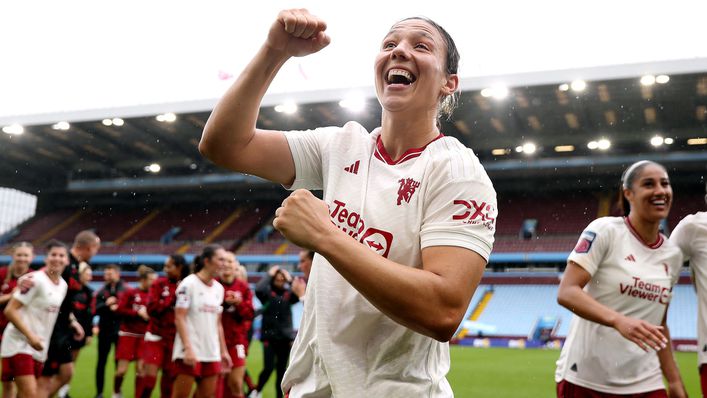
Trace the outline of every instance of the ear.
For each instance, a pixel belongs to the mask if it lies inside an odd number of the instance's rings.
[[[441,89],[441,93],[445,96],[452,95],[458,88],[459,83],[459,79],[457,74],[450,74],[444,79],[442,88]]]
[[[626,200],[630,202],[632,199],[634,195],[633,191],[629,188],[623,188],[623,195]]]

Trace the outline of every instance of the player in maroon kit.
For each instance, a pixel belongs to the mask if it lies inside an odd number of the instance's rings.
[[[240,272],[240,265],[232,252],[227,252],[227,261],[221,275],[220,282],[225,290],[222,317],[222,323],[227,347],[233,362],[231,370],[226,369],[225,376],[221,381],[224,385],[222,386],[223,398],[238,398],[243,397],[243,384],[248,346],[248,331],[254,315],[254,310],[252,302],[252,292],[247,284],[237,277]]]
[[[141,351],[139,373],[143,382],[136,386],[135,398],[150,397],[155,386],[158,370],[162,368],[161,389],[161,398],[170,398],[174,379],[172,364],[173,343],[176,332],[176,327],[174,321],[174,305],[176,298],[175,292],[178,283],[190,273],[190,267],[182,255],[173,254],[168,257],[163,268],[165,276],[158,279],[151,285],[147,306],[147,311],[150,316]]]
[[[0,283],[2,284],[0,288],[0,341],[2,337],[2,334],[9,322],[4,314],[4,310],[7,304],[11,299],[13,291],[17,285],[18,278],[30,271],[28,270],[34,256],[33,247],[29,242],[19,242],[11,248],[12,258],[11,263],[6,267],[0,268]],[[14,384],[12,380],[7,380],[3,379],[2,384],[3,398],[14,397]]]
[[[138,269],[139,286],[125,291],[120,295],[117,313],[121,318],[119,335],[115,355],[117,365],[114,375],[114,397],[122,396],[121,391],[122,383],[130,362],[138,359],[145,332],[150,318],[147,311],[148,295],[149,289],[156,277],[155,271],[148,266],[140,265]],[[141,375],[137,374],[136,379],[136,385],[141,383]]]

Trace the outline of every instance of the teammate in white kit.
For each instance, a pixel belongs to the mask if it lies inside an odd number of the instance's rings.
[[[457,68],[459,57],[452,38],[436,23],[418,17],[397,22],[383,39],[374,67],[376,94],[383,108],[381,127],[369,133],[358,123],[301,132],[268,131],[255,128],[261,100],[280,67],[291,57],[315,53],[329,45],[325,22],[302,9],[280,11],[262,47],[213,111],[202,136],[200,151],[220,166],[269,179],[295,190],[275,212],[274,226],[294,244],[317,253],[311,271],[302,324],[293,348],[282,388],[292,397],[451,397],[453,393],[445,377],[450,365],[448,342],[458,326],[481,277],[491,251],[497,213],[495,190],[473,151],[440,132],[438,117],[450,113],[458,85]],[[300,188],[323,190],[323,200]],[[332,69],[346,60],[331,60]]]
[[[48,391],[40,391],[37,385],[37,379],[41,374],[43,364],[46,359],[52,332],[63,300],[67,291],[67,284],[60,276],[69,263],[68,248],[58,241],[50,241],[47,245],[47,253],[45,257],[45,267],[38,271],[25,274],[20,279],[32,278],[32,286],[17,288],[6,308],[5,313],[10,323],[4,332],[0,350],[2,361],[2,373],[5,378],[14,378],[17,388],[18,397],[48,397]]]
[[[197,385],[195,397],[214,397],[222,362],[230,367],[232,363],[225,342],[221,319],[222,305],[224,297],[224,288],[216,279],[225,265],[226,251],[220,246],[212,245],[204,248],[201,255],[195,258],[195,273],[183,279],[176,290],[175,321],[177,332],[174,344],[173,357],[177,376],[174,383],[172,398],[191,397],[194,381]]]
[[[674,229],[669,239],[681,249],[685,261],[689,261],[698,297],[698,359],[701,387],[703,396],[707,395],[707,210],[686,216]]]
[[[673,285],[677,282],[682,264],[682,258],[679,249],[658,232],[660,221],[667,217],[672,203],[672,190],[667,172],[662,165],[649,161],[640,161],[630,166],[622,177],[622,201],[625,217],[605,217],[597,219],[587,226],[569,257],[567,266],[558,291],[558,302],[575,313],[556,368],[557,396],[562,398],[623,396],[650,398],[668,397],[663,382],[663,375],[668,380],[670,397],[686,397],[686,392],[672,353],[669,331],[666,324],[667,312]]]

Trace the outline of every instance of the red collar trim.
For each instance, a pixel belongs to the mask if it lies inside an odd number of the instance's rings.
[[[375,157],[384,162],[390,165],[396,165],[417,157],[425,150],[428,145],[444,136],[441,132],[440,134],[424,146],[419,148],[412,148],[405,151],[399,159],[395,160],[392,159],[384,147],[380,134],[377,138],[376,142]]]
[[[626,216],[624,220],[629,230],[642,244],[651,249],[655,249],[659,248],[662,244],[664,240],[662,234],[658,233],[658,237],[655,242],[650,244],[645,241],[635,229],[631,223],[629,218]]]

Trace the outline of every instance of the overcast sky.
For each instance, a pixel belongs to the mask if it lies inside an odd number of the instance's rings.
[[[14,122],[54,122],[53,118],[77,116],[124,116],[151,111],[205,110],[217,99],[259,47],[279,9],[304,6],[327,21],[332,44],[318,55],[290,60],[272,86],[268,100],[273,103],[289,96],[295,99],[326,90],[340,93],[353,86],[366,94],[372,94],[372,64],[383,36],[394,22],[407,16],[424,15],[436,20],[452,34],[461,52],[460,74],[467,88],[504,82],[504,77],[540,71],[544,81],[562,82],[569,78],[584,78],[582,70],[597,68],[610,77],[615,65],[641,64],[636,74],[665,72],[681,62],[656,67],[656,61],[707,58],[703,19],[707,12],[707,1],[550,1],[441,1],[419,0],[363,2],[318,1],[174,1],[148,0],[100,1],[22,1],[0,2],[0,126]],[[508,78],[510,85],[525,81]]]

